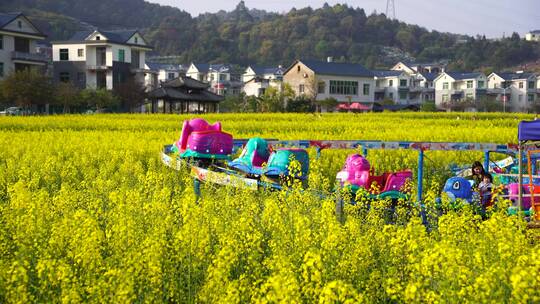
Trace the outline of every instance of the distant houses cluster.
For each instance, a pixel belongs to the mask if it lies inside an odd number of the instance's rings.
[[[279,65],[270,67],[251,65],[241,72],[236,71],[228,64],[192,63],[188,64],[156,63],[148,60],[148,53],[153,49],[137,30],[107,31],[98,29],[78,32],[68,40],[54,41],[49,45],[42,43],[47,37],[21,13],[0,14],[0,80],[13,71],[31,69],[50,74],[56,82],[70,82],[81,89],[91,88],[112,90],[129,79],[145,86],[153,110],[189,112],[194,111],[210,112],[220,110],[218,105],[224,96],[244,94],[248,96],[261,97],[270,87],[281,91],[285,85],[290,86],[297,96],[304,95],[316,100],[335,99],[338,106],[322,110],[352,109],[370,111],[382,105],[393,105],[395,109],[420,108],[423,104],[432,103],[440,110],[450,109],[453,104],[467,102],[472,105],[482,99],[502,104],[506,111],[524,112],[532,110],[534,105],[540,101],[540,75],[526,72],[494,72],[489,75],[473,72],[448,71],[446,63],[429,63],[399,62],[387,70],[370,70],[358,64],[335,62],[330,57],[323,61],[299,59],[287,67]],[[528,36],[531,40],[540,35],[534,31]]]

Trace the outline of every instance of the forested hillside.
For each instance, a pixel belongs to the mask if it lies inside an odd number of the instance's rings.
[[[467,70],[484,69],[499,69],[537,60],[540,56],[540,43],[524,42],[517,34],[507,38],[496,41],[478,37],[470,37],[434,31],[386,18],[383,14],[374,13],[367,15],[363,9],[345,5],[325,6],[317,9],[308,8],[294,9],[285,14],[268,13],[260,10],[249,10],[242,1],[232,12],[221,12],[193,17],[180,9],[148,3],[141,0],[0,0],[0,11],[22,11],[42,25],[52,40],[66,38],[78,29],[96,26],[103,28],[139,28],[155,47],[156,55],[177,55],[177,62],[223,62],[241,64],[287,64],[298,58],[322,59],[331,56],[339,61],[358,62],[370,67],[387,67],[399,60],[411,60],[424,61],[449,60],[453,69]]]

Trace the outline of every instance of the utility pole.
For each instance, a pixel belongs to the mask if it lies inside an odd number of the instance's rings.
[[[395,6],[395,0],[387,0],[386,13],[386,17],[390,19],[396,19]],[[392,16],[389,15],[391,12]]]

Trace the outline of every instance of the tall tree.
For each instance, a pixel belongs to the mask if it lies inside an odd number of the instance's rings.
[[[29,109],[34,106],[40,106],[54,102],[53,88],[52,79],[46,75],[30,69],[29,70],[17,71],[10,74],[0,83],[1,92],[4,98],[10,102],[26,109]]]

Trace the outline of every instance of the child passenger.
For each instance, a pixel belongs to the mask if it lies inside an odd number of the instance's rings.
[[[482,206],[485,208],[491,206],[492,204],[492,195],[493,183],[492,185],[493,180],[492,175],[488,173],[485,173],[482,178],[482,180],[478,186],[478,187],[480,194]]]

